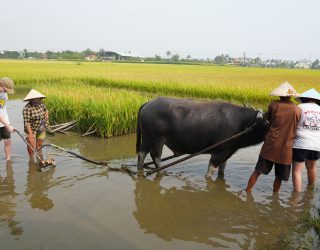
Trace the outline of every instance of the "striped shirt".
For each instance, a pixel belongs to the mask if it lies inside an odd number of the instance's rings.
[[[23,109],[24,129],[26,133],[28,132],[26,128],[28,124],[31,126],[31,129],[34,134],[38,134],[42,132],[49,124],[48,125],[48,121],[45,120],[45,114],[47,110],[46,106],[42,103],[39,104],[39,105],[33,106],[30,101]]]

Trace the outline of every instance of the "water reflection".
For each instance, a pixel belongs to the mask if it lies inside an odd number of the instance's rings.
[[[296,206],[290,206],[289,199],[281,199],[278,194],[266,198],[264,204],[254,201],[254,197],[250,194],[239,194],[227,191],[229,187],[224,180],[219,178],[214,181],[207,182],[204,190],[200,190],[191,186],[187,182],[183,188],[178,189],[175,187],[165,188],[161,186],[161,176],[153,180],[142,178],[137,178],[134,192],[135,196],[136,210],[132,213],[146,234],[154,234],[158,237],[167,241],[171,241],[175,239],[187,241],[193,241],[206,244],[215,247],[227,247],[234,248],[251,249],[255,247],[266,247],[276,244],[275,240],[290,228],[294,228],[301,213],[301,202],[296,202]],[[308,201],[304,198],[304,202]]]
[[[88,158],[96,160],[102,160],[104,161],[131,157],[135,157],[135,145],[136,137],[134,134],[115,137],[111,139],[101,138],[90,136],[86,137],[82,137],[77,133],[70,132],[66,135],[56,134],[53,136],[49,136],[45,143],[52,143],[64,148],[69,149],[78,153]],[[54,152],[51,148],[51,153]]]
[[[5,177],[0,175],[0,222],[7,222],[7,224],[9,228],[12,235],[20,235],[24,232],[22,228],[18,226],[20,222],[15,220],[16,213],[15,208],[16,210],[16,204],[14,200],[14,198],[18,195],[15,191],[15,185],[14,174],[12,166],[12,161],[7,161],[6,166],[6,175]]]
[[[35,161],[29,160],[29,167],[27,175],[27,184],[26,189],[24,193],[27,196],[31,195],[28,201],[33,209],[36,208],[46,211],[50,210],[54,205],[53,201],[49,198],[47,193],[50,187],[50,181],[55,171],[55,167],[50,169],[45,172],[40,172],[39,173],[37,163],[33,162]]]

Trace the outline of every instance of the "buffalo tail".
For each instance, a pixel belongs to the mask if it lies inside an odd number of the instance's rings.
[[[140,118],[139,120],[141,110],[148,102],[144,104],[139,108],[137,119],[137,130],[136,145],[136,153],[138,153],[140,148],[141,140],[141,134],[142,136],[140,125]]]

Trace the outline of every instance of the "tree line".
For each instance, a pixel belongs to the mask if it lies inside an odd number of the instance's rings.
[[[305,61],[301,65],[301,61],[273,59],[267,59],[263,60],[259,57],[249,58],[244,56],[242,57],[232,57],[227,54],[223,54],[210,58],[201,59],[197,58],[192,58],[190,54],[183,58],[178,54],[167,50],[166,56],[162,57],[159,55],[141,58],[121,58],[120,61],[129,62],[142,62],[157,63],[190,64],[204,64],[227,65],[249,67],[264,67],[287,68],[293,68],[302,67],[314,69],[320,69],[320,61],[317,59],[313,61],[303,60]],[[0,51],[0,58],[7,59],[35,59],[58,60],[76,60],[83,61],[87,60],[94,61],[110,61],[110,58],[105,58],[105,49],[100,49],[99,51],[95,51],[88,49],[81,51],[73,51],[69,50],[61,51],[51,51],[49,50],[45,52],[31,51],[25,49],[22,51],[7,51],[9,50]]]

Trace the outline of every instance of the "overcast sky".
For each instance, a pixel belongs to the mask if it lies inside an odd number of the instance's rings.
[[[245,52],[248,57],[256,56],[276,58],[302,58],[311,59],[320,58],[320,33],[318,29],[320,22],[320,0],[156,0],[18,0],[0,0],[0,50],[21,50],[25,49],[41,51],[82,50],[88,48],[97,51],[101,48],[121,52],[130,51],[144,56],[163,55],[169,50],[182,56],[190,55],[194,57],[207,57],[211,58],[223,52],[233,56],[240,56]]]

